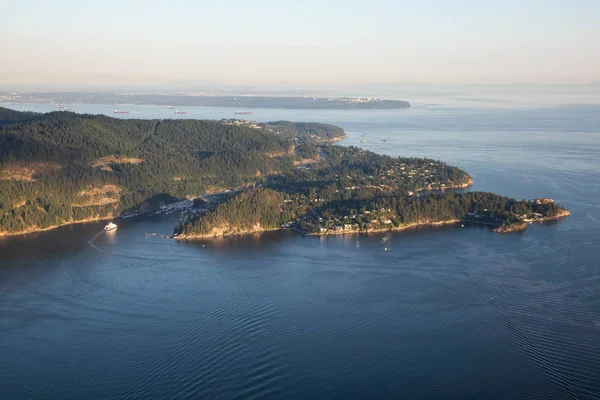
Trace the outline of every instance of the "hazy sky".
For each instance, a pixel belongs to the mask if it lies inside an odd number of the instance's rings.
[[[204,81],[232,84],[305,84],[310,85],[389,82],[421,83],[583,83],[600,79],[600,0],[359,0],[306,0],[302,1],[224,0],[138,0],[0,0],[0,85],[51,83],[56,84],[159,84],[167,82]]]

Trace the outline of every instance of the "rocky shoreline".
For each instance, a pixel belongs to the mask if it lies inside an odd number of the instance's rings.
[[[362,230],[358,229],[352,229],[339,231],[335,230],[330,230],[323,232],[315,232],[307,233],[308,236],[320,236],[341,235],[345,234],[376,233],[397,231],[401,231],[413,228],[433,226],[438,226],[454,224],[461,222],[457,219],[451,219],[453,220],[433,221],[428,221],[413,223],[395,227],[385,228],[379,228]]]
[[[347,134],[342,135],[344,136],[338,136],[333,138],[327,139],[323,139],[319,140],[319,142],[324,143],[333,143],[338,142],[346,138],[347,138]]]
[[[458,219],[451,220],[419,222],[395,227],[370,229],[363,230],[357,229],[329,230],[322,232],[312,232],[306,233],[293,228],[274,228],[268,229],[256,228],[248,230],[240,230],[229,233],[224,230],[218,232],[203,234],[173,236],[173,239],[182,241],[200,239],[210,239],[259,233],[291,229],[308,236],[327,236],[351,234],[362,234],[403,231],[413,228],[449,225],[465,222],[475,224],[480,224],[474,221],[465,221]],[[529,224],[524,222],[504,226],[496,227],[492,232],[499,233],[506,233],[524,231]],[[569,210],[565,210],[558,215],[538,220],[537,223],[558,220],[570,215]]]
[[[523,231],[527,228],[528,224],[526,223],[514,223],[516,224],[507,225],[498,227],[493,230],[493,232],[498,233],[504,233],[519,232]]]
[[[202,234],[194,234],[188,235],[184,234],[178,235],[173,235],[172,238],[176,240],[186,241],[190,240],[205,239],[211,239],[234,236],[240,236],[271,231],[275,231],[284,230],[281,227],[277,228],[262,228],[259,222],[250,229],[238,229],[234,227],[216,227],[212,229],[210,233]]]
[[[235,236],[239,236],[274,231],[290,230],[295,230],[300,233],[309,236],[324,236],[350,234],[371,233],[377,233],[395,231],[400,231],[414,228],[430,226],[437,226],[455,224],[461,221],[457,219],[453,219],[453,220],[413,223],[397,227],[360,230],[350,230],[338,231],[332,230],[325,232],[312,232],[306,233],[293,228],[260,228],[259,224],[252,229],[248,230],[235,230],[229,233],[225,230],[218,229],[213,232],[205,234],[181,235],[173,236],[173,239],[183,241],[201,239],[211,239]]]
[[[499,233],[507,233],[524,231],[530,223],[542,223],[550,221],[555,221],[566,217],[570,215],[570,211],[564,209],[554,216],[541,218],[528,222],[521,222],[503,226],[500,226],[494,229],[494,232]]]
[[[71,221],[66,222],[60,225],[54,225],[49,227],[43,228],[31,227],[27,230],[14,232],[10,232],[0,231],[0,237],[6,237],[19,236],[36,233],[53,230],[60,227],[77,224],[94,222],[105,221],[113,219],[118,217],[112,215],[110,216],[101,216]]]
[[[469,220],[455,219],[450,220],[434,221],[422,221],[399,226],[395,226],[362,230],[357,228],[343,229],[329,229],[317,232],[304,232],[296,228],[283,227],[275,228],[262,228],[258,222],[252,229],[239,230],[234,227],[226,227],[214,228],[210,233],[187,235],[173,236],[173,239],[180,240],[210,239],[259,233],[270,231],[286,230],[290,229],[309,236],[325,236],[351,234],[363,234],[389,232],[401,231],[413,228],[448,225],[463,223],[494,226],[495,224]],[[540,223],[562,219],[570,215],[569,210],[563,209],[556,215],[549,217],[540,218],[530,222],[519,222],[508,225],[496,226],[492,231],[496,233],[507,233],[524,231],[530,223]]]

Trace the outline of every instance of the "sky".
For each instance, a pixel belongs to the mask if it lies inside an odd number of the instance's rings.
[[[66,88],[119,85],[157,86],[171,84],[202,83],[224,85],[328,85],[393,83],[426,84],[546,84],[583,83],[600,80],[600,0],[414,0],[410,1],[364,0],[275,1],[251,0],[139,0],[70,1],[66,0],[0,0],[0,86],[53,85]]]

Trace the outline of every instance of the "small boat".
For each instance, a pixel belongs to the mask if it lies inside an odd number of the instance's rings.
[[[175,111],[175,114],[179,114],[183,115],[188,113],[185,111]]]
[[[106,231],[108,231],[113,230],[117,228],[117,225],[115,223],[111,222],[105,226],[104,229]]]
[[[381,141],[386,142],[387,142],[387,139],[384,139]]]
[[[175,107],[173,106],[168,106],[165,108],[170,109],[175,109]]]
[[[364,143],[368,142],[366,141],[368,140],[362,140],[359,142]]]
[[[254,113],[250,111],[236,111],[235,114],[238,115],[251,115]]]
[[[115,114],[130,114],[130,111],[120,111],[116,109],[114,111]]]

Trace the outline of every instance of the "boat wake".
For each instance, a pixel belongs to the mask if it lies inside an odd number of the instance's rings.
[[[88,241],[88,242],[90,245],[91,246],[97,250],[104,252],[109,252],[105,249],[101,248],[97,246],[93,243],[99,236],[108,231],[102,230],[101,230],[89,240]]]

